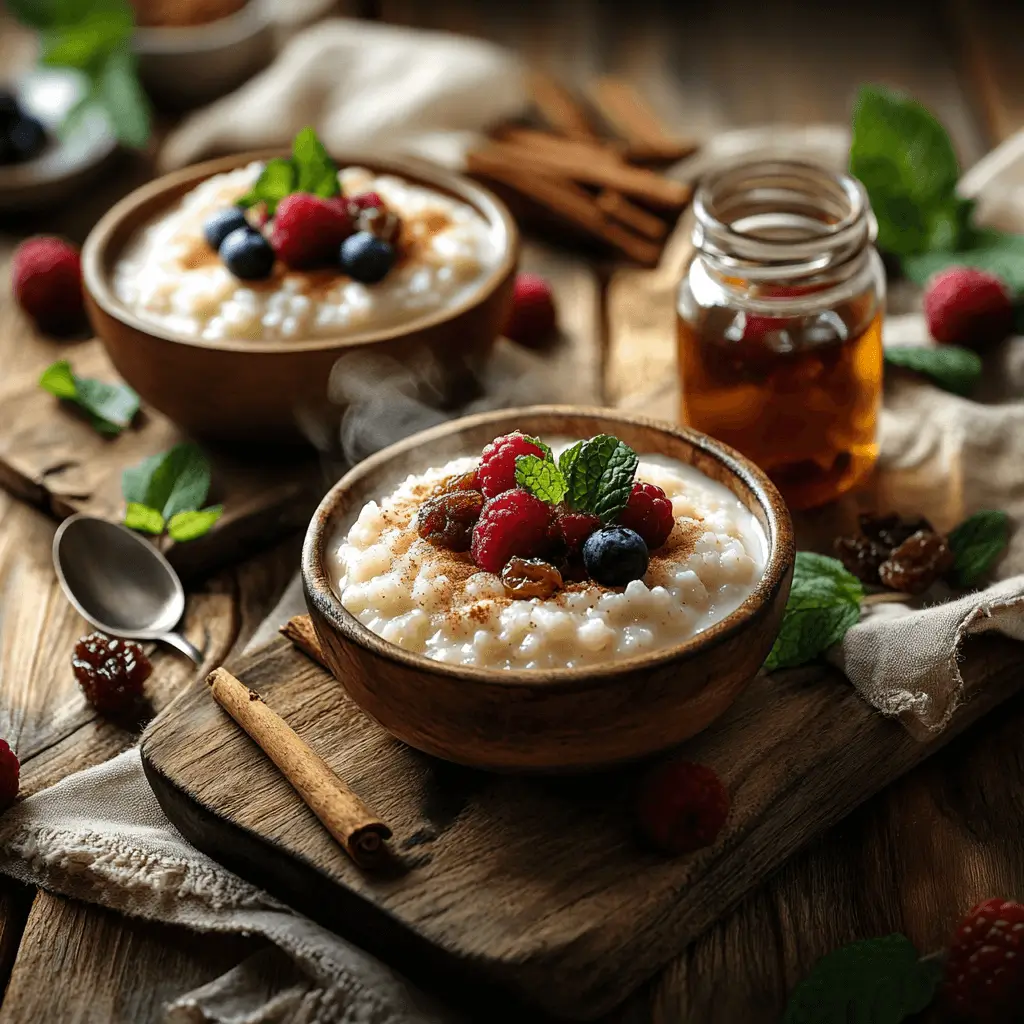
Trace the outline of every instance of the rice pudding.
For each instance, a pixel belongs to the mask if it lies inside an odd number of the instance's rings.
[[[365,168],[350,167],[337,171],[342,197],[373,195],[380,197],[399,225],[393,243],[397,254],[393,268],[377,283],[357,280],[337,267],[294,269],[278,259],[264,280],[245,280],[233,274],[204,234],[204,227],[216,214],[232,208],[255,184],[264,170],[262,162],[208,178],[185,195],[174,207],[140,229],[114,267],[113,284],[116,295],[131,311],[149,324],[196,339],[270,341],[340,336],[402,324],[457,303],[480,286],[501,258],[499,233],[479,212],[465,202],[392,174],[378,175]],[[273,241],[272,224],[262,231]],[[249,216],[254,229],[259,218]]]
[[[588,473],[573,470],[569,441],[542,443],[514,434],[488,445],[481,458],[465,457],[408,477],[392,494],[366,504],[348,531],[332,540],[328,555],[333,584],[343,606],[370,630],[399,647],[446,663],[494,669],[568,668],[618,661],[684,642],[730,614],[751,594],[764,573],[768,543],[758,521],[729,489],[690,466],[658,455],[634,455],[627,479],[614,451],[608,458],[606,476],[621,508],[601,518],[582,506],[605,498],[582,493]],[[515,479],[489,471],[488,454],[503,442]],[[548,485],[560,466],[567,489]],[[437,516],[438,502],[448,502],[446,517]],[[540,455],[521,454],[533,443]],[[555,500],[538,503],[537,493]]]

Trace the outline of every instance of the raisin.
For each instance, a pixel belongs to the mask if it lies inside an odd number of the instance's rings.
[[[945,538],[931,530],[919,530],[894,549],[879,570],[880,579],[885,586],[895,590],[915,594],[923,592],[952,567],[953,555]]]
[[[484,503],[484,496],[477,490],[457,490],[440,494],[427,500],[419,509],[416,521],[417,531],[421,537],[435,545],[456,552],[463,552],[470,548],[473,531]]]
[[[500,574],[507,596],[514,599],[547,599],[564,587],[561,574],[557,568],[544,560],[513,557],[507,563]]]
[[[876,585],[880,582],[879,573],[880,566],[889,556],[891,548],[880,544],[862,535],[835,538],[834,551],[846,569],[863,582]]]
[[[859,519],[860,532],[866,537],[889,551],[901,545],[914,534],[920,531],[935,533],[934,529],[928,520],[921,516],[904,518],[894,512],[884,516],[878,516],[871,514],[860,514]]]
[[[866,583],[878,585],[881,581],[879,573],[882,565],[889,558],[894,550],[918,532],[934,533],[932,526],[924,517],[918,516],[905,518],[895,513],[885,515],[863,514],[859,515],[859,530],[857,534],[837,538],[834,544],[835,553],[846,569]]]
[[[86,698],[98,711],[108,714],[122,713],[130,709],[142,695],[143,684],[152,672],[152,665],[140,646],[132,641],[110,637],[100,632],[93,632],[76,642],[72,662],[73,672]]]

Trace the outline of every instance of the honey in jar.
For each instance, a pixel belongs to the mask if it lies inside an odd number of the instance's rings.
[[[797,162],[775,161],[746,164],[726,171],[703,185],[695,199],[694,255],[681,282],[678,297],[678,351],[682,421],[738,449],[766,471],[794,510],[825,504],[857,485],[872,470],[878,451],[876,434],[882,382],[881,328],[885,290],[884,268],[873,244],[873,221],[864,187],[848,175]]]

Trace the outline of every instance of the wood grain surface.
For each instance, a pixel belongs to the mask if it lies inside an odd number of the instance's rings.
[[[766,122],[845,122],[856,85],[870,79],[906,89],[940,114],[966,165],[1024,123],[1024,90],[1018,50],[1023,21],[1019,6],[992,0],[909,0],[899,5],[871,0],[851,6],[763,4],[747,0],[699,9],[652,2],[613,5],[580,0],[548,5],[489,4],[471,0],[353,0],[348,10],[407,24],[469,32],[507,45],[581,90],[596,74],[615,73],[636,85],[675,135],[705,137],[722,129]],[[606,1021],[610,1024],[769,1024],[778,1020],[788,992],[818,956],[852,939],[904,930],[920,949],[938,949],[966,905],[991,894],[1024,897],[1024,772],[1020,756],[1024,696],[1019,695],[796,854],[727,916],[706,931]],[[0,935],[23,936],[0,1023],[100,1020],[144,1024],[163,1020],[160,1000],[210,979],[224,941],[110,916],[95,907],[45,895],[35,901],[26,926],[24,891],[0,878]],[[29,792],[121,750],[135,737],[87,714],[79,716],[76,691],[64,669],[65,646],[85,624],[65,621],[46,569],[53,523],[41,513],[0,494],[0,734],[24,746],[24,781]],[[123,157],[91,191],[67,206],[0,226],[0,383],[61,357],[68,347],[32,334],[9,298],[7,256],[21,236],[45,230],[79,241],[109,203],[151,175],[150,154]],[[583,263],[570,252],[548,248],[531,265],[552,278],[568,330],[564,344],[544,356],[567,387],[605,378],[605,289],[610,267]],[[191,638],[201,643],[207,629],[219,649],[235,646],[263,613],[295,563],[295,552],[274,574],[263,556],[190,589]],[[32,40],[0,17],[0,66],[11,72],[33,54]],[[171,675],[156,707],[188,679]],[[211,620],[224,614],[231,620],[224,633]],[[161,655],[161,678],[172,658]],[[61,623],[56,639],[47,622]],[[73,926],[74,942],[60,941]]]

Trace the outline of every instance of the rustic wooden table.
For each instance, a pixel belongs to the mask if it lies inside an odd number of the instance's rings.
[[[516,47],[532,62],[580,84],[600,72],[614,72],[637,84],[669,126],[686,135],[706,136],[723,128],[773,121],[844,122],[856,85],[876,80],[904,88],[941,115],[967,164],[1024,123],[1024,76],[1018,58],[1024,11],[996,0],[812,5],[746,2],[691,7],[652,3],[605,5],[574,0],[552,4],[488,4],[475,0],[380,0],[359,5],[361,13],[395,22],[470,32]],[[963,907],[984,895],[1024,896],[1024,779],[1022,694],[816,841],[632,998],[614,1017],[619,1022],[753,1022],[777,1020],[787,992],[819,955],[850,939],[903,930],[923,949],[938,947]],[[43,1021],[157,1021],[164,1001],[225,971],[255,947],[249,940],[196,936],[180,929],[129,920],[98,908],[0,880],[0,1024]],[[23,759],[22,792],[31,794],[74,771],[107,759],[138,738],[94,715],[83,702],[66,662],[73,640],[86,629],[58,591],[49,560],[54,521],[0,491],[0,730]],[[215,664],[240,647],[280,593],[297,564],[296,539],[213,576],[188,596],[187,632]],[[58,357],[62,346],[34,335],[10,300],[6,262],[20,236],[55,230],[80,240],[112,200],[148,175],[147,160],[126,157],[101,186],[71,206],[5,226],[0,238],[0,390]],[[587,367],[596,386],[614,394],[614,373],[606,373],[608,269],[576,257],[531,246],[526,261],[554,277],[575,365]],[[172,656],[159,655],[154,705],[162,707],[191,677],[190,668]],[[25,42],[8,22],[0,21],[0,67],[8,67]]]

